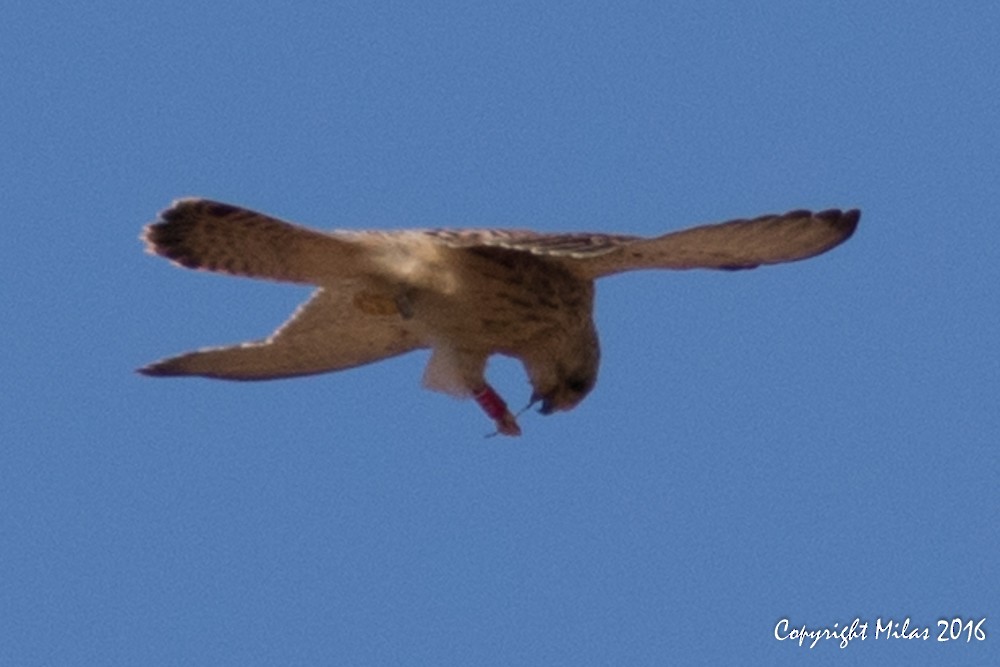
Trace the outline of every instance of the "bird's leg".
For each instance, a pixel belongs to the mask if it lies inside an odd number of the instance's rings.
[[[510,436],[520,436],[521,432],[515,417],[509,410],[506,403],[489,384],[485,384],[478,390],[474,391],[473,396],[483,410],[496,424],[498,433]]]

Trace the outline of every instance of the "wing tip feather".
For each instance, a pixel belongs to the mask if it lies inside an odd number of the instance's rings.
[[[185,375],[181,370],[170,364],[170,360],[164,360],[151,363],[145,366],[136,369],[135,372],[141,375],[149,377],[167,377]]]
[[[853,235],[859,223],[861,215],[860,209],[855,208],[846,210],[836,209],[829,209],[817,212],[812,217],[822,221],[834,228],[841,234],[838,243],[846,241]]]

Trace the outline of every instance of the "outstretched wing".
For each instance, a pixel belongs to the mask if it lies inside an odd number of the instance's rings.
[[[182,199],[175,202],[160,214],[159,219],[145,228],[143,238],[149,251],[167,258],[182,266],[243,276],[309,284],[323,284],[354,275],[365,268],[366,250],[363,234],[321,232],[293,224],[243,208],[204,199]]]
[[[581,278],[592,279],[629,270],[710,268],[732,270],[800,260],[820,254],[844,242],[854,233],[861,211],[832,209],[815,213],[805,210],[796,210],[780,215],[770,215],[696,227],[653,238],[595,233],[548,234],[524,230],[475,229],[426,231],[437,242],[455,248],[489,247],[524,252],[551,258]]]
[[[682,269],[705,268],[732,270],[754,268],[758,266],[802,260],[826,252],[850,238],[860,220],[860,211],[832,209],[815,213],[805,210],[796,210],[780,215],[770,215],[696,227],[653,238],[614,239],[615,248],[601,253],[573,257],[575,262],[564,261],[565,266],[578,275],[594,278],[637,269]]]
[[[410,320],[405,319],[388,296],[372,292],[360,281],[344,281],[332,289],[318,288],[307,302],[300,306],[288,321],[267,339],[233,346],[202,349],[156,362],[138,370],[143,374],[153,376],[182,376],[193,375],[232,380],[264,380],[321,373],[355,367],[405,353],[425,346]]]

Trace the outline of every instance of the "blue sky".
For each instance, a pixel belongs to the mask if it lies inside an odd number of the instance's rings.
[[[889,3],[208,3],[50,3],[8,6],[0,30],[2,289],[6,315],[0,356],[0,665],[682,664],[997,664],[1000,627],[998,541],[1000,149],[1000,8],[992,4]],[[380,228],[490,226],[654,234],[695,224],[798,208],[861,207],[861,228],[845,246],[811,261],[748,272],[632,273],[600,282],[596,312],[604,362],[596,390],[572,413],[522,416],[522,439],[482,438],[491,426],[475,406],[420,389],[424,352],[330,376],[257,384],[145,378],[132,369],[180,350],[263,337],[285,319],[310,290],[180,270],[142,252],[139,230],[173,199],[194,194],[232,202],[320,228]],[[870,637],[841,649],[831,640],[809,649],[773,636],[782,618],[814,629],[868,620]],[[489,377],[514,406],[530,393],[518,363],[497,359]],[[938,619],[986,620],[986,641],[936,642]],[[928,641],[873,639],[876,619],[906,619],[933,635]]]

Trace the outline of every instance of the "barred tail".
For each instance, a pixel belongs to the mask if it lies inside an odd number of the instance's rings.
[[[181,199],[161,213],[158,220],[145,228],[142,238],[147,243],[147,250],[188,268],[220,272],[235,275],[307,284],[321,284],[358,273],[364,252],[362,247],[350,239],[296,225],[243,208],[203,199]]]

